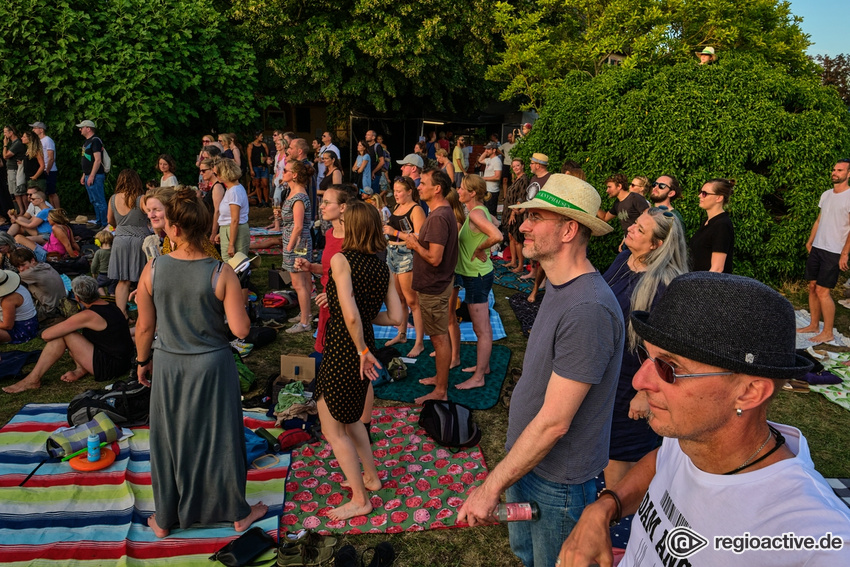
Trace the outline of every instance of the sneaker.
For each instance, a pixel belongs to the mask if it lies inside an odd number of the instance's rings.
[[[288,322],[291,323],[296,323],[300,322],[301,318],[301,317],[300,313],[288,319]]]
[[[285,325],[279,321],[275,319],[271,319],[262,321],[262,326],[273,329],[278,330],[285,327]]]
[[[303,332],[308,332],[312,331],[312,326],[309,324],[302,324],[298,322],[288,329],[287,328],[285,332],[289,334],[295,334]]]
[[[236,350],[237,350],[241,357],[247,357],[251,352],[253,348],[253,344],[245,342],[241,339],[237,339],[229,343]]]

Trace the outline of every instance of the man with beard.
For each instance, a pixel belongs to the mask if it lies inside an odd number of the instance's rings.
[[[679,181],[673,175],[663,175],[658,177],[652,185],[648,198],[655,207],[665,206],[672,212],[682,221],[682,217],[678,211],[673,208],[672,201],[679,197],[681,193]]]

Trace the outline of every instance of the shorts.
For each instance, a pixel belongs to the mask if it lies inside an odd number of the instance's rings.
[[[255,166],[251,169],[253,169],[254,177],[258,179],[268,179],[269,175],[267,168],[262,166]]]
[[[109,294],[114,294],[115,290],[118,280],[109,278],[106,273],[101,273],[96,276],[96,280],[99,287],[106,289]]]
[[[42,245],[36,244],[33,253],[35,257],[38,262],[45,262],[47,258],[47,252]]]
[[[17,180],[17,169],[7,169],[7,184],[10,195],[16,195],[15,190],[17,183],[16,178]]]
[[[456,281],[458,281],[465,291],[464,303],[469,304],[481,304],[489,302],[489,296],[494,280],[494,270],[486,274],[475,276],[466,276],[459,274],[455,275]]]
[[[390,244],[387,248],[387,263],[390,270],[393,274],[400,274],[412,271],[413,253],[404,244]]]
[[[840,254],[829,252],[819,248],[813,247],[806,263],[805,275],[807,281],[815,281],[818,286],[830,289],[834,287],[837,283],[840,271],[839,268],[839,262]]]
[[[453,289],[453,281],[451,281],[444,291],[437,295],[433,295],[417,292],[422,316],[424,330],[426,334],[431,336],[448,334],[449,320],[449,304]]]
[[[38,317],[36,316],[23,321],[16,320],[12,328],[8,331],[11,337],[9,344],[19,344],[24,343],[36,338],[38,331]]]

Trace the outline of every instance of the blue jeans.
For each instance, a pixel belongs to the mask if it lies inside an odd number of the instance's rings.
[[[85,185],[88,195],[90,201],[93,205],[96,217],[96,221],[98,225],[104,227],[108,225],[107,214],[107,204],[104,191],[105,174],[96,174],[92,185],[88,186],[88,175],[85,176]]]
[[[374,193],[381,193],[381,178],[384,173],[380,172],[375,174],[371,181],[371,187]]]
[[[522,562],[525,567],[549,567],[554,566],[563,543],[577,522],[585,507],[596,500],[596,489],[595,478],[579,485],[570,485],[550,482],[530,472],[506,490],[506,502],[537,502],[540,514],[538,521],[512,522],[508,524],[510,544],[512,550]]]

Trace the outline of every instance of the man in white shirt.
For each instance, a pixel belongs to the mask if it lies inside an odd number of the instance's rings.
[[[608,526],[636,512],[621,567],[656,567],[675,565],[773,567],[850,565],[850,511],[815,470],[804,435],[795,427],[767,422],[767,408],[774,394],[788,379],[803,378],[813,365],[795,352],[794,307],[776,291],[758,281],[740,276],[702,271],[685,274],[674,279],[650,312],[636,311],[631,314],[631,325],[644,344],[637,346],[642,365],[632,382],[638,392],[629,414],[635,419],[645,418],[664,439],[662,446],[643,458],[615,485],[601,491],[595,503],[588,506],[562,547],[556,566],[612,565],[612,550]]]
[[[485,147],[484,151],[478,159],[478,163],[483,163],[485,166],[483,177],[486,183],[488,197],[485,204],[494,220],[497,215],[497,210],[500,187],[500,183],[502,175],[502,162],[498,155],[499,143],[491,140]]]
[[[44,157],[46,176],[46,193],[50,205],[54,208],[60,208],[59,197],[57,191],[57,185],[58,169],[56,163],[56,151],[54,139],[46,135],[47,126],[42,122],[38,121],[30,125],[35,134],[39,136],[42,146]]]
[[[341,158],[340,152],[337,146],[333,144],[331,132],[325,131],[321,136],[322,145],[319,151],[319,156],[323,155],[327,151],[331,151],[335,153],[337,158]],[[318,160],[317,184],[320,184],[325,175],[326,168],[322,160]]]

